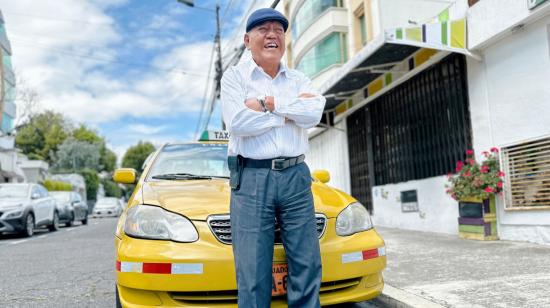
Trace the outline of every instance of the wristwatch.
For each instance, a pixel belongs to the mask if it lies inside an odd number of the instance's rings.
[[[268,108],[266,106],[265,96],[258,96],[257,99],[261,106],[263,110],[263,112],[267,112],[268,110]]]

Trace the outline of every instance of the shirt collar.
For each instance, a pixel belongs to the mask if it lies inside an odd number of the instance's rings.
[[[252,58],[249,63],[248,72],[250,77],[257,69],[259,72],[263,72],[263,69],[257,65],[257,64]],[[285,63],[281,62],[280,63],[279,70],[275,78],[279,75],[284,73],[286,77],[286,75],[288,68]]]

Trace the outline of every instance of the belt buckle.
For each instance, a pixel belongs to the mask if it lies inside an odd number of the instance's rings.
[[[284,162],[285,164],[285,159],[278,158],[280,159],[274,159],[272,160],[271,169],[274,170],[279,171],[285,169]]]

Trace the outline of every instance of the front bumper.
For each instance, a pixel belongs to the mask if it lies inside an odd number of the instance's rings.
[[[200,240],[194,243],[177,243],[169,241],[161,241],[137,239],[123,235],[115,240],[115,244],[117,252],[116,279],[121,302],[124,307],[140,307],[158,305],[174,307],[236,307],[236,286],[234,262],[231,245],[222,244],[215,239],[205,222],[194,221],[200,235]],[[383,286],[382,271],[386,265],[385,253],[364,260],[354,259],[349,257],[365,251],[383,251],[384,243],[374,229],[346,237],[335,236],[335,219],[328,219],[325,235],[320,239],[323,270],[320,296],[322,305],[363,301],[376,297],[381,293]],[[276,245],[274,255],[274,262],[286,262],[282,245]],[[273,297],[272,307],[286,307],[284,297]]]
[[[15,217],[11,218],[6,218],[12,211],[2,211],[4,212],[0,214],[0,233],[3,232],[17,232],[23,230],[25,226],[24,225],[24,219],[26,216],[27,211],[22,211],[21,214]]]

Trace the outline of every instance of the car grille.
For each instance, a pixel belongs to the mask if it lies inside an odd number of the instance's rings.
[[[195,304],[233,304],[237,302],[237,290],[227,290],[225,291],[209,291],[187,292],[168,292],[171,298],[181,303],[190,305]],[[343,291],[355,287],[361,283],[361,277],[355,278],[321,283],[320,290],[320,295],[329,294],[333,292]],[[287,295],[281,295],[274,298],[283,298]]]
[[[232,240],[231,235],[231,230],[230,215],[213,215],[208,217],[208,224],[211,230],[217,239],[221,242],[225,244],[231,244]],[[316,219],[318,238],[321,238],[324,233],[326,226],[326,216],[322,214],[316,214]],[[280,228],[277,221],[275,223],[275,244],[282,244]]]

